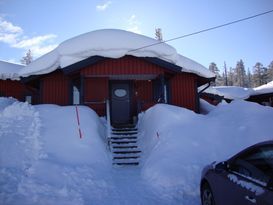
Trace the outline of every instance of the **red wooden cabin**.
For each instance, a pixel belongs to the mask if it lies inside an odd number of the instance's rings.
[[[88,106],[95,110],[100,116],[106,115],[106,102],[109,102],[111,121],[114,124],[125,124],[132,123],[139,112],[144,111],[157,103],[165,103],[187,108],[199,113],[199,98],[198,87],[214,80],[215,75],[199,64],[185,57],[178,54],[174,48],[164,43],[159,43],[155,39],[125,31],[113,29],[105,29],[86,33],[68,40],[60,44],[57,48],[41,57],[20,71],[19,74],[26,86],[32,88],[33,96],[33,103],[42,103],[62,105],[68,105],[79,104]]]
[[[31,90],[30,90],[21,82],[19,77],[17,73],[19,73],[17,72],[25,66],[3,61],[0,60],[0,97],[12,97],[17,99],[20,101],[25,101],[27,97],[32,95]]]
[[[130,123],[133,119],[140,111],[144,111],[157,103],[166,103],[187,108],[199,113],[199,96],[197,91],[197,87],[210,81],[211,79],[204,78],[192,73],[185,72],[181,72],[181,67],[175,65],[156,58],[127,56],[122,57],[117,59],[94,56],[74,64],[62,69],[58,69],[48,74],[31,77],[25,79],[26,84],[35,87],[39,92],[39,103],[66,105],[79,104],[88,106],[95,110],[100,116],[106,116],[106,100],[110,99],[110,106],[112,122],[117,123]]]

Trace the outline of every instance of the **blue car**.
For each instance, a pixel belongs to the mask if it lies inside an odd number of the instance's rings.
[[[200,185],[200,193],[202,205],[273,205],[273,140],[268,141],[256,144],[242,151],[226,161],[218,163],[213,163],[203,169]]]

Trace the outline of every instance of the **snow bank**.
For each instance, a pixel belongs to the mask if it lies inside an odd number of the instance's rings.
[[[269,93],[273,93],[273,81],[270,82],[266,84],[258,87],[257,87],[253,89],[255,92],[253,95],[264,94]]]
[[[24,67],[24,65],[12,63],[0,60],[0,80],[4,80],[8,79],[15,80],[19,80],[20,78],[19,74],[18,74],[20,70]]]
[[[128,55],[139,57],[156,57],[168,62],[172,63],[181,67],[183,71],[194,73],[203,77],[210,78],[215,77],[215,75],[203,66],[181,55],[179,55],[173,47],[165,43],[158,44],[158,41],[149,37],[122,30],[112,29],[105,29],[103,30],[99,30],[83,34],[65,41],[59,45],[56,49],[34,61],[19,72],[20,76],[26,77],[32,75],[36,75],[49,73],[59,68],[63,68],[92,56],[100,56],[112,58],[119,58]],[[155,45],[153,46],[146,46],[148,45]]]
[[[87,201],[102,201],[101,197],[105,197],[107,193],[104,189],[112,183],[108,182],[110,174],[111,162],[107,154],[106,147],[102,139],[104,135],[104,128],[95,112],[86,107],[79,107],[81,127],[83,134],[83,138],[79,139],[79,134],[76,119],[75,107],[62,107],[54,105],[46,105],[32,106],[26,103],[15,102],[2,110],[0,116],[0,204],[49,204],[78,205],[83,204]],[[5,99],[0,99],[0,103]]]
[[[205,90],[204,93],[208,93],[216,95],[222,96],[226,99],[234,100],[235,99],[247,99],[251,96],[252,96],[269,93],[273,93],[273,81],[261,86],[253,88],[245,88],[237,86],[220,86],[210,87]],[[200,90],[205,86],[202,86],[198,89]]]
[[[89,108],[84,106],[80,106],[78,107],[80,119],[81,129],[84,138],[80,139],[77,122],[76,111],[75,106],[69,106],[63,107],[55,105],[39,105],[35,108],[40,112],[43,123],[43,135],[45,147],[49,156],[56,162],[66,163],[69,165],[89,165],[96,164],[97,167],[109,164],[108,156],[106,154],[106,146],[103,142],[103,137],[105,137],[104,128],[99,118],[95,112]]]
[[[160,193],[172,193],[167,197],[174,197],[181,196],[181,204],[199,204],[199,181],[203,167],[211,162],[225,160],[244,148],[258,142],[273,138],[273,129],[272,125],[273,115],[273,109],[253,103],[241,101],[234,101],[232,103],[218,106],[207,115],[200,115],[188,110],[168,105],[157,105],[149,109],[140,119],[140,126],[143,126],[142,131],[142,140],[144,156],[142,175],[143,179],[149,181]]]
[[[200,113],[205,114],[209,113],[210,112],[215,109],[216,106],[213,105],[207,102],[206,100],[200,99]]]
[[[222,96],[226,99],[227,99],[233,100],[238,99],[236,100],[243,99],[241,100],[249,98],[254,92],[252,88],[245,88],[237,86],[216,86],[214,87],[210,87],[205,90],[204,93],[208,93],[216,95]]]
[[[39,159],[43,159],[45,156],[42,150],[42,145],[40,137],[40,129],[41,125],[40,121],[39,114],[32,106],[27,103],[15,102],[7,106],[0,112],[0,190],[0,204],[16,204],[11,202],[17,191],[21,181],[25,177],[30,176],[33,172],[33,167]],[[14,101],[11,99],[4,100],[2,97],[0,100],[0,104],[3,104],[3,101]]]
[[[0,97],[0,111],[2,111],[2,110],[16,101],[16,99],[11,97],[8,98],[4,97]]]
[[[258,142],[273,138],[273,129],[272,125],[273,115],[273,109],[253,103],[237,100],[229,104],[221,104],[208,110],[208,115],[199,115],[189,110],[174,106],[162,104],[158,104],[140,115],[139,124],[140,134],[139,141],[142,152],[141,167],[112,169],[112,162],[108,155],[106,145],[103,141],[105,129],[95,112],[84,106],[79,106],[80,122],[84,138],[79,137],[75,108],[71,106],[64,107],[53,105],[46,105],[32,106],[26,103],[15,102],[11,99],[0,98],[0,105],[3,105],[0,114],[0,204],[19,204],[26,205],[39,204],[43,205],[50,204],[72,205],[91,204],[176,204],[199,205],[199,183],[201,172],[204,166],[214,161],[225,160],[244,148]],[[249,185],[238,181],[240,185],[249,187]]]

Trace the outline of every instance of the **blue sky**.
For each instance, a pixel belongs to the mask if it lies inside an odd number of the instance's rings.
[[[273,9],[273,0],[231,0],[227,1],[213,0],[139,0],[135,1],[123,0],[46,0],[0,0],[0,59],[10,61],[19,62],[21,58],[28,49],[32,49],[35,58],[49,51],[65,40],[85,32],[106,28],[117,28],[140,33],[147,36],[154,37],[155,29],[159,27],[163,30],[163,39],[165,40],[197,31]],[[258,60],[266,66],[273,60],[273,13],[237,24],[178,40],[168,43],[176,48],[179,53],[193,59],[207,67],[210,62],[215,62],[221,70],[225,60],[228,67],[234,67],[241,58],[245,62],[246,67],[251,69]]]

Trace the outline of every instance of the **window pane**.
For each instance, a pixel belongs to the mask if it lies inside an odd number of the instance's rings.
[[[114,94],[118,97],[123,97],[127,95],[127,93],[125,89],[116,89],[114,92]]]
[[[271,146],[264,146],[264,147],[257,149],[253,150],[238,158],[235,162],[232,168],[232,170],[237,172],[245,176],[253,178],[253,179],[261,181],[267,183],[269,182],[270,178],[272,178],[273,168],[273,147]]]

